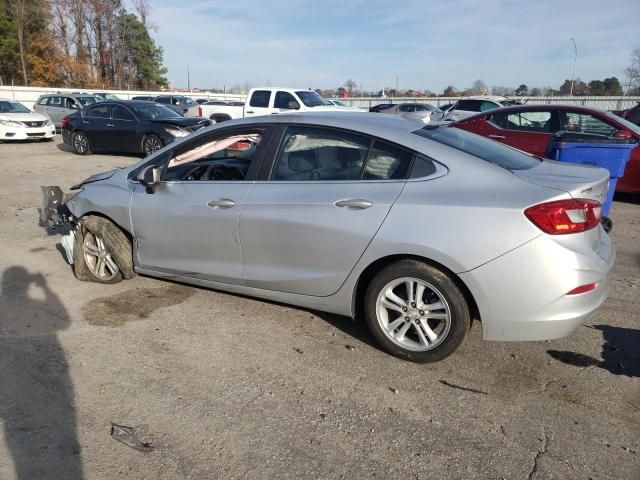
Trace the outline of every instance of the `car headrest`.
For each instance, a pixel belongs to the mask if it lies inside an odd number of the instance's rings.
[[[304,150],[302,151],[290,152],[288,156],[288,165],[290,169],[298,173],[311,171],[317,169],[320,165],[314,150]]]

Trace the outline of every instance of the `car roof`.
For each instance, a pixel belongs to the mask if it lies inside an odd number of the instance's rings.
[[[566,110],[570,110],[575,112],[599,115],[600,116],[606,116],[608,121],[616,121],[616,119],[607,115],[603,110],[591,107],[581,106],[569,104],[526,104],[522,105],[518,105],[503,107],[479,113],[461,120],[455,123],[462,123],[489,115],[493,115],[497,113],[514,113],[524,111]]]
[[[463,97],[458,100],[486,100],[498,102],[508,101],[509,99],[505,97],[501,96],[489,95],[479,95],[475,96]]]

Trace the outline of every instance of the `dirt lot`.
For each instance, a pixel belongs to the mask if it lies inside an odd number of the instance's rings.
[[[77,282],[57,246],[61,238],[37,226],[41,185],[58,184],[67,187],[93,173],[136,161],[134,157],[102,156],[79,157],[59,147],[60,140],[39,144],[0,144],[0,271],[2,275],[0,306],[0,444],[0,479],[268,479],[272,478],[567,479],[640,479],[640,198],[627,197],[616,202],[612,213],[618,258],[609,301],[591,321],[569,338],[546,343],[483,343],[479,324],[474,325],[465,346],[454,356],[436,365],[415,365],[398,360],[376,349],[364,328],[344,318],[141,277],[112,286]],[[139,452],[111,438],[111,422],[134,427],[141,440],[153,443],[153,451]]]

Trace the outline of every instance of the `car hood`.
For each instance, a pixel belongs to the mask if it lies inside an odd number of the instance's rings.
[[[200,117],[171,117],[173,118],[161,119],[157,119],[149,120],[154,123],[171,126],[176,126],[184,128],[187,128],[196,126],[200,127],[209,125],[211,123],[210,120]]]
[[[0,113],[0,120],[7,120],[23,122],[27,121],[31,122],[32,121],[45,121],[49,119],[40,113]]]
[[[551,188],[569,193],[574,198],[587,198],[603,203],[606,199],[609,177],[609,171],[603,168],[559,162],[546,159],[533,168],[525,170],[513,170],[512,173],[524,180],[537,185]]]
[[[332,106],[329,105],[325,106],[307,107],[304,112],[333,112],[338,111],[342,112],[347,111],[359,111],[359,109],[355,109],[350,107],[336,106]]]
[[[105,172],[99,173],[89,177],[77,184],[72,186],[70,190],[76,190],[87,184],[96,182],[108,179],[112,177],[119,169],[116,169]]]

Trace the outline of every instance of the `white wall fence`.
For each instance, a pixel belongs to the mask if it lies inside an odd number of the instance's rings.
[[[619,110],[631,107],[640,101],[640,97],[571,96],[556,96],[554,97],[512,97],[517,99],[526,100],[530,104],[541,104],[558,103],[592,107],[607,110]],[[79,89],[0,86],[0,98],[8,98],[17,100],[31,109],[40,95],[55,93],[71,93],[76,92],[89,93],[93,90]],[[453,103],[461,97],[435,97],[427,98],[405,97],[386,98],[372,97],[355,97],[339,99],[350,106],[367,109],[380,103],[427,103],[437,106]],[[134,96],[169,95],[167,94],[186,95],[195,99],[202,98],[236,100],[244,101],[246,95],[228,94],[219,94],[172,92],[168,91],[142,91],[108,90],[122,99],[129,99]]]
[[[194,99],[203,98],[235,100],[239,100],[244,101],[245,95],[223,94],[190,93],[166,91],[138,91],[116,90],[98,90],[58,88],[22,87],[0,86],[0,98],[7,98],[16,100],[22,103],[29,108],[32,108],[38,97],[44,94],[61,93],[80,93],[103,92],[108,92],[113,94],[124,100],[130,99],[135,96],[178,95],[186,95]]]

